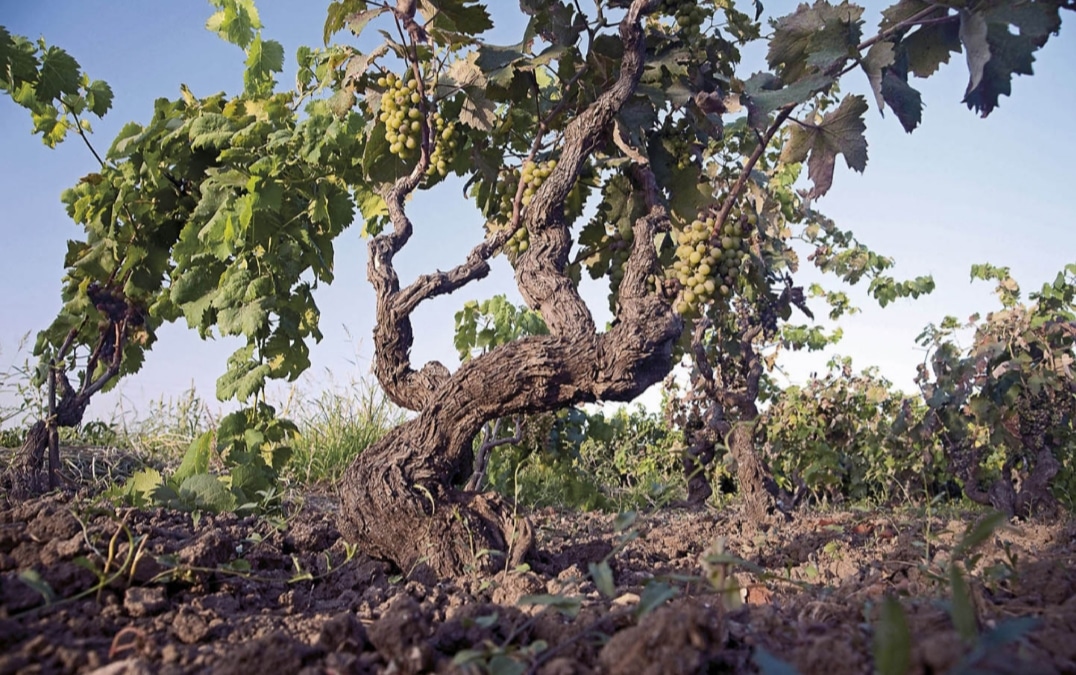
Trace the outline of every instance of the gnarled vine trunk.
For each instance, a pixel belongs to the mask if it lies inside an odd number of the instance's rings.
[[[683,328],[660,287],[648,287],[647,277],[659,271],[653,237],[670,225],[649,163],[614,133],[614,140],[634,160],[637,188],[644,194],[647,211],[634,222],[634,241],[620,288],[616,326],[598,334],[592,316],[566,271],[572,239],[564,213],[564,203],[590,153],[607,141],[616,114],[633,93],[641,75],[645,53],[640,19],[649,2],[635,0],[618,27],[625,50],[618,79],[565,127],[558,163],[521,215],[518,191],[511,225],[475,248],[464,263],[450,271],[424,275],[402,290],[392,260],[412,235],[412,225],[404,211],[404,199],[419,183],[429,162],[428,142],[423,144],[415,171],[395,183],[384,195],[392,230],[371,240],[368,276],[378,296],[374,372],[393,401],[419,414],[364,451],[349,468],[341,481],[341,532],[370,555],[393,561],[405,574],[423,565],[442,576],[473,569],[489,571],[517,561],[531,545],[529,526],[515,517],[510,505],[498,495],[463,492],[458,488],[471,474],[473,439],[485,422],[507,415],[548,412],[581,402],[632,400],[672,369],[672,346]],[[435,361],[415,371],[408,360],[414,336],[409,316],[422,301],[451,292],[489,273],[488,261],[518,226],[526,226],[530,246],[515,262],[517,284],[529,307],[541,313],[551,335],[521,338],[464,363],[455,374]],[[541,145],[541,130],[533,148]]]
[[[692,341],[692,351],[695,363],[695,403],[703,408],[701,427],[690,432],[691,444],[684,455],[684,467],[688,482],[687,505],[703,504],[713,494],[704,468],[715,458],[715,444],[725,443],[736,465],[737,492],[752,523],[762,524],[778,511],[789,518],[784,502],[791,506],[797,500],[782,493],[756,447],[754,434],[759,412],[756,404],[762,372],[762,363],[752,343],[763,331],[762,324],[744,325],[740,339],[739,360],[726,361],[721,368],[720,376],[716,375],[705,346],[705,335],[710,326],[708,319],[696,323]]]
[[[456,487],[470,476],[472,438],[485,422],[506,414],[552,411],[572,404],[600,400],[630,400],[661,379],[672,367],[671,344],[679,330],[678,321],[666,309],[664,321],[617,326],[611,332],[584,342],[548,336],[527,338],[505,346],[465,364],[437,390],[434,403],[369,448],[351,466],[340,484],[344,511],[342,532],[369,554],[394,561],[405,573],[424,563],[441,576],[473,568],[490,569],[516,563],[531,545],[529,528],[498,495],[463,492]]]
[[[772,473],[761,458],[755,443],[754,432],[759,413],[754,405],[745,403],[740,420],[734,423],[719,417],[715,406],[709,413],[706,428],[698,430],[692,434],[693,442],[685,453],[684,462],[685,474],[688,479],[688,494],[685,501],[689,505],[701,505],[712,495],[712,488],[705,474],[705,467],[716,457],[715,445],[724,441],[735,464],[735,476],[738,495],[750,520],[756,524],[764,523],[777,513],[782,513],[786,519],[790,517],[782,503],[791,501],[788,495],[784,495],[772,477]]]

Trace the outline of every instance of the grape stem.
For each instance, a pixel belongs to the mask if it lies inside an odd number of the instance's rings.
[[[780,109],[774,120],[763,135],[755,149],[752,153],[725,200],[715,218],[713,233],[719,232],[724,225],[735,203],[742,193],[753,169],[782,125],[789,117],[795,105],[791,104]]]

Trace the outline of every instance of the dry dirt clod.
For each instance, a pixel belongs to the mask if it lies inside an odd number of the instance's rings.
[[[682,599],[660,608],[643,618],[637,626],[618,632],[601,650],[599,661],[610,675],[687,675],[707,671],[710,665],[716,662],[728,638],[728,631],[720,610],[697,599]]]

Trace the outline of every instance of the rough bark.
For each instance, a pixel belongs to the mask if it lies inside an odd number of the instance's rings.
[[[1055,457],[1050,447],[1041,447],[1036,454],[1034,464],[1029,474],[1024,478],[1014,504],[1016,513],[1022,515],[1055,515],[1061,507],[1050,491],[1050,484],[1061,468],[1061,464]]]
[[[86,362],[81,384],[77,391],[72,386],[62,366],[80,331],[82,326],[71,329],[50,364],[48,379],[48,417],[35,423],[28,432],[20,451],[21,461],[5,475],[0,477],[0,484],[6,486],[12,496],[19,497],[39,494],[47,488],[40,475],[45,463],[45,451],[48,447],[47,489],[58,488],[60,456],[58,442],[58,430],[62,427],[73,428],[80,425],[92,397],[119,374],[129,326],[143,324],[143,311],[120,294],[91,285],[88,295],[95,304],[103,299],[108,301],[107,323],[100,328],[97,343]],[[98,365],[106,365],[96,379],[91,375],[98,370]]]
[[[763,364],[752,344],[763,329],[758,325],[746,327],[740,339],[739,360],[725,362],[720,375],[716,375],[705,348],[704,337],[711,323],[704,319],[697,323],[693,334],[692,349],[697,376],[694,384],[696,399],[704,408],[702,427],[690,434],[691,444],[685,453],[684,468],[688,483],[687,505],[697,505],[705,502],[713,492],[703,470],[715,457],[715,444],[725,442],[736,466],[737,491],[751,520],[757,524],[762,524],[778,511],[789,517],[781,507],[782,494],[755,445],[754,430],[759,414],[756,403]]]
[[[1011,517],[1016,516],[1053,515],[1059,507],[1057,501],[1050,492],[1050,482],[1059,471],[1061,466],[1049,447],[1043,447],[1036,453],[1034,465],[1021,482],[1018,490],[1015,484],[1012,464],[1008,461],[1003,467],[1000,475],[984,490],[980,487],[979,474],[980,453],[976,450],[955,452],[957,473],[963,478],[963,490],[965,495],[974,502],[991,507]]]
[[[20,462],[8,472],[3,481],[12,496],[21,498],[36,495],[59,486],[58,477],[59,464],[58,431],[60,427],[74,428],[81,424],[84,414],[94,390],[87,394],[88,388],[77,392],[70,386],[65,375],[60,373],[56,376],[59,386],[60,400],[53,405],[54,412],[50,420],[39,420],[31,426],[19,451]],[[48,453],[47,473],[44,477],[41,472],[46,466],[46,449]],[[55,399],[55,388],[50,393],[50,398]]]
[[[488,570],[517,562],[532,545],[528,524],[515,517],[509,504],[499,496],[459,492],[455,487],[469,476],[472,439],[486,421],[502,415],[551,411],[573,404],[603,400],[632,400],[672,368],[671,345],[679,331],[679,323],[668,308],[655,307],[650,320],[622,323],[610,332],[586,341],[546,336],[521,339],[466,363],[435,392],[437,402],[363,452],[346,472],[339,489],[344,506],[341,531],[368,554],[393,561],[405,573],[425,564],[438,575],[451,575],[470,569]],[[496,550],[508,558],[487,555]]]
[[[402,291],[392,260],[413,233],[404,209],[404,199],[415,189],[430,160],[425,140],[415,170],[384,193],[393,230],[371,240],[368,274],[378,299],[374,338],[376,375],[393,401],[419,414],[362,453],[348,469],[339,485],[342,500],[341,531],[368,554],[394,562],[405,573],[424,567],[441,576],[473,569],[488,571],[519,561],[533,542],[529,527],[500,496],[458,491],[472,469],[472,440],[486,422],[507,415],[541,413],[584,402],[632,400],[672,369],[672,346],[683,326],[665,298],[647,288],[646,278],[658,268],[652,238],[669,223],[648,165],[636,163],[636,179],[650,210],[634,224],[635,243],[625,267],[615,327],[599,335],[591,314],[565,271],[571,240],[562,205],[588,155],[608,133],[614,117],[636,88],[646,54],[640,18],[649,2],[635,0],[618,28],[626,50],[617,80],[565,128],[558,164],[521,216],[518,193],[513,218],[528,228],[530,248],[516,260],[516,281],[529,306],[541,312],[551,335],[523,338],[464,363],[455,374],[436,362],[415,371],[408,358],[413,339],[410,315],[423,300],[449,293],[489,273],[488,258],[504,244],[513,226],[486,240],[457,269],[423,276]]]
[[[757,417],[757,413],[754,419],[734,424],[727,437],[728,448],[736,464],[736,475],[738,491],[747,514],[751,521],[757,524],[765,522],[769,517],[777,512],[779,492],[770,472],[758,454],[754,439],[754,422]]]

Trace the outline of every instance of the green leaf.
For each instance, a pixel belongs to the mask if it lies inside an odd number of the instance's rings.
[[[590,574],[596,586],[601,593],[607,597],[614,597],[616,590],[611,569],[606,561],[602,561],[598,563],[591,562],[588,566]]]
[[[844,98],[836,110],[826,114],[817,125],[795,125],[782,152],[781,160],[785,162],[802,162],[807,158],[810,178],[814,184],[810,196],[817,197],[825,194],[832,184],[836,155],[843,154],[848,167],[860,172],[865,169],[867,158],[867,143],[864,135],[865,127],[863,116],[868,107],[864,97],[850,94]]]
[[[218,477],[205,473],[200,473],[183,480],[178,489],[178,498],[184,507],[194,510],[206,510],[218,513],[233,510],[236,504],[235,497]]]
[[[978,634],[978,622],[972,601],[970,588],[964,577],[959,565],[954,563],[949,566],[950,589],[952,594],[951,605],[951,618],[958,633],[965,641],[970,642],[974,640]]]
[[[874,634],[873,651],[875,666],[878,675],[904,675],[909,671],[911,663],[911,635],[906,616],[899,602],[891,597],[886,597],[881,606],[881,615]]]
[[[461,110],[459,118],[460,122],[478,131],[488,132],[492,130],[496,122],[496,106],[488,100],[482,91],[476,89],[468,91]]]
[[[968,49],[970,80],[964,103],[986,118],[997,106],[1001,95],[1011,95],[1012,77],[1017,74],[1033,75],[1034,52],[1045,44],[1049,37],[1060,28],[1059,8],[1051,3],[1034,2],[1011,7],[1005,4],[978,14],[969,15],[967,27],[962,19],[960,35]],[[985,44],[983,40],[982,22],[986,23]],[[982,64],[982,57],[988,53],[989,59]],[[976,56],[972,60],[972,50]]]
[[[1036,617],[1016,617],[1003,620],[994,628],[980,637],[977,647],[988,654],[994,650],[1001,648],[1023,637],[1038,626],[1041,620]]]
[[[272,40],[264,40],[258,35],[251,44],[247,52],[246,69],[244,73],[244,87],[247,94],[253,96],[265,96],[271,94],[275,84],[274,73],[283,72],[284,52],[283,47],[279,42]]]
[[[935,73],[941,65],[949,62],[951,54],[962,51],[959,33],[959,22],[952,21],[922,26],[903,39],[900,44],[900,50],[906,58],[909,71],[919,77],[928,77]]]
[[[42,55],[40,69],[40,77],[36,87],[36,96],[39,101],[45,103],[60,99],[64,95],[74,95],[79,92],[80,70],[79,65],[75,59],[62,49],[57,47],[48,47]]]
[[[768,116],[773,111],[789,105],[798,105],[809,100],[816,94],[829,88],[836,81],[832,76],[821,74],[810,75],[786,87],[779,87],[781,81],[768,74],[754,74],[745,84],[746,102],[748,109],[748,122],[753,128],[764,129],[769,123]]]
[[[38,71],[38,61],[35,55],[36,51],[33,44],[22,36],[14,37],[4,27],[0,25],[0,89],[5,89],[12,93],[22,85],[36,80]]]
[[[476,36],[492,28],[493,23],[485,6],[476,0],[430,0],[419,4],[419,8],[423,15],[429,22],[427,28],[451,32],[471,36]]]
[[[627,512],[618,513],[614,519],[613,526],[615,532],[624,532],[636,522],[638,515],[637,511],[625,511]]]
[[[965,48],[967,61],[970,77],[966,94],[977,88],[981,82],[986,64],[991,58],[990,48],[987,41],[988,25],[983,13],[961,10],[959,14],[960,18],[959,37]]]
[[[229,358],[228,368],[224,375],[220,376],[217,381],[217,397],[221,400],[235,399],[242,401],[246,401],[264,388],[266,379],[271,375],[271,366],[253,361],[247,361],[235,359],[236,355],[245,350],[239,350],[236,354]]]
[[[389,10],[388,6],[379,6],[372,9],[357,12],[351,15],[347,19],[347,27],[356,37],[360,37],[367,24],[378,16]]]
[[[379,194],[372,190],[365,184],[361,184],[355,187],[355,194],[357,205],[364,222],[362,232],[363,237],[377,236],[387,222],[388,210],[384,198]]]
[[[191,123],[189,129],[189,137],[192,147],[196,149],[205,148],[221,149],[227,146],[235,131],[230,120],[221,114],[209,112],[202,114]]]
[[[635,614],[637,618],[642,618],[678,594],[677,589],[664,582],[650,581],[645,586],[640,596],[640,600],[635,610]]]
[[[103,117],[112,106],[113,94],[111,87],[105,82],[100,80],[95,80],[86,87],[86,97],[87,103],[91,112],[98,117]]]
[[[893,43],[886,41],[879,41],[872,46],[860,63],[867,76],[880,111],[884,110],[885,102],[882,91],[883,71],[895,62],[895,52]]]
[[[332,36],[344,28],[350,16],[366,9],[367,3],[363,0],[335,0],[328,5],[323,32],[323,41],[325,45],[329,45]]]
[[[509,655],[505,654],[495,654],[489,659],[488,672],[492,675],[522,675],[528,671],[528,664],[516,659]]]
[[[181,483],[189,477],[207,472],[212,453],[213,432],[205,432],[193,441],[187,450],[180,465],[172,476],[173,481]]]
[[[968,526],[964,534],[953,549],[952,556],[953,560],[959,560],[976,549],[982,544],[1000,527],[1006,523],[1008,517],[1002,512],[995,512],[985,516],[972,525]]]
[[[108,159],[114,160],[128,157],[136,151],[138,145],[143,138],[144,129],[141,125],[134,122],[127,122],[117,134],[113,142],[106,155]]]
[[[895,114],[906,132],[911,133],[921,122],[923,105],[921,94],[907,83],[907,75],[900,76],[893,68],[885,70],[881,85],[882,96]]]
[[[862,8],[845,2],[835,6],[824,0],[817,0],[813,5],[801,4],[795,12],[776,21],[767,56],[767,63],[787,84],[803,78],[808,72],[825,72],[835,64],[849,58],[853,53],[862,36]]]
[[[220,9],[207,20],[206,28],[226,41],[236,45],[245,50],[255,38],[255,31],[263,27],[253,0],[210,0],[211,4]]]
[[[155,491],[164,483],[164,479],[161,473],[157,469],[150,468],[136,472],[131,475],[126,484],[126,488],[130,493],[141,496],[148,499],[152,498]]]

